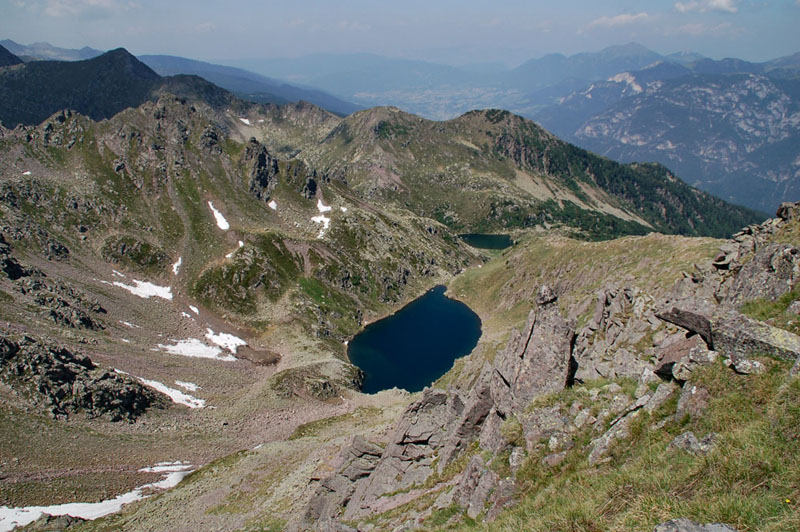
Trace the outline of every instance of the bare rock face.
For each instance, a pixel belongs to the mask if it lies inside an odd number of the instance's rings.
[[[249,186],[250,193],[260,200],[269,201],[273,190],[277,186],[278,164],[278,160],[272,157],[267,151],[266,147],[252,137],[245,151],[243,161],[248,169],[250,181]]]
[[[338,515],[340,509],[348,503],[355,489],[357,481],[368,476],[375,468],[384,450],[358,436],[353,439],[353,443],[342,451],[341,456],[342,464],[336,473],[323,480],[308,505],[303,520],[304,526],[311,526]]]
[[[631,347],[660,325],[654,315],[652,299],[635,288],[606,286],[598,292],[593,316],[577,336],[573,352],[573,356],[578,365],[575,380],[582,382],[600,377],[612,379],[620,377],[638,378],[646,368],[650,367],[649,363],[639,357]]]
[[[735,305],[747,301],[758,299],[768,299],[773,300],[790,291],[800,278],[800,250],[788,244],[771,243],[758,250],[750,261],[745,264],[734,280],[728,292],[728,302]]]
[[[567,385],[574,373],[572,363],[572,347],[575,336],[574,323],[568,322],[562,317],[557,304],[557,298],[547,286],[542,286],[537,299],[537,307],[532,311],[522,332],[513,332],[507,346],[495,361],[491,391],[496,410],[502,416],[523,408],[539,395],[561,390]]]

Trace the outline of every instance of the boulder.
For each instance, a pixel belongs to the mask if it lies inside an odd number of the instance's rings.
[[[684,386],[678,401],[675,415],[678,420],[682,419],[687,415],[694,419],[701,416],[707,408],[711,399],[710,393],[704,388],[693,385],[687,382]]]
[[[757,251],[753,257],[744,264],[727,291],[727,303],[737,305],[747,301],[762,299],[774,300],[791,290],[800,278],[800,250],[794,246],[787,244],[769,243]]]
[[[756,356],[773,356],[789,360],[796,360],[800,355],[800,337],[790,332],[740,314],[730,312],[715,318],[712,327],[712,333],[714,349],[734,360]]]
[[[696,455],[704,455],[710,452],[713,448],[716,438],[716,433],[710,433],[700,440],[697,439],[693,432],[687,431],[674,438],[668,446],[670,448],[677,448]]]

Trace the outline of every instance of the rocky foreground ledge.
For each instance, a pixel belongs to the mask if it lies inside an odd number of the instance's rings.
[[[518,471],[527,454],[547,448],[543,463],[548,467],[558,467],[571,449],[581,448],[591,466],[603,464],[616,443],[627,439],[641,414],[672,408],[669,419],[701,418],[713,397],[710,391],[692,382],[697,372],[721,359],[731,372],[746,376],[765,372],[765,365],[756,359],[765,356],[796,361],[791,372],[796,375],[800,366],[800,336],[739,313],[741,303],[754,300],[774,300],[791,291],[800,277],[800,254],[795,246],[775,240],[798,223],[800,204],[783,204],[776,219],[745,229],[723,245],[719,254],[709,265],[698,265],[675,284],[666,298],[657,299],[629,286],[607,286],[599,292],[593,315],[582,328],[562,316],[556,292],[542,285],[523,330],[515,331],[491,364],[487,361],[469,392],[428,388],[401,416],[386,447],[358,437],[340,454],[334,474],[317,480],[319,484],[301,520],[292,529],[338,531],[416,528],[435,511],[456,506],[465,509],[467,517],[489,522],[514,503]],[[614,383],[594,388],[580,387],[593,408],[582,407],[583,401],[568,403],[547,400],[566,388],[600,378],[612,379],[627,376],[639,383],[631,399]],[[716,434],[698,436],[688,430],[675,438],[669,446],[698,456],[714,451]],[[702,525],[682,518],[656,526],[656,532],[721,532],[735,529],[723,524]],[[646,350],[646,360],[630,347],[653,335],[653,347]],[[377,527],[373,517],[401,508],[405,510]],[[411,502],[433,497],[434,503],[417,511]],[[488,467],[499,456],[506,457],[506,468]],[[593,435],[586,445],[577,436],[588,429]],[[681,327],[665,333],[662,321]]]

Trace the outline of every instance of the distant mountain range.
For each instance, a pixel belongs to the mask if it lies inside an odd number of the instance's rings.
[[[796,55],[759,65],[737,60],[712,61],[705,59],[687,66],[661,62],[639,71],[623,72],[604,81],[592,82],[564,97],[558,103],[535,113],[534,118],[559,136],[592,151],[623,161],[657,161],[672,168],[692,184],[730,201],[764,211],[772,211],[779,202],[800,198],[800,81],[797,76],[800,56]]]
[[[243,98],[253,102],[281,104],[291,102],[308,101],[343,117],[363,107],[340,99],[320,90],[295,86],[251,72],[242,69],[213,64],[175,56],[161,55],[148,55],[138,58],[160,76],[191,75],[198,76]],[[47,60],[68,61],[78,61],[90,59],[100,56],[105,52],[91,48],[69,49],[56,47],[46,43],[35,43],[31,45],[23,45],[10,40],[2,40],[0,46],[26,62]],[[0,66],[5,66],[3,60],[0,56]]]
[[[335,55],[321,54],[292,59],[271,59],[238,63],[247,70],[171,56],[144,56],[140,59],[159,75],[189,74],[199,76],[249,101],[276,103],[306,100],[344,117],[360,107],[392,105],[427,118],[441,120],[453,118],[473,109],[502,108],[537,121],[561,137],[577,145],[622,161],[655,161],[667,165],[689,182],[733,202],[771,213],[780,201],[797,199],[800,192],[800,119],[798,112],[800,53],[757,64],[733,58],[714,60],[692,52],[662,55],[633,42],[595,52],[571,55],[551,54],[509,69],[497,64],[460,67],[367,54]],[[8,41],[23,59],[51,56],[76,57],[99,52],[90,48],[67,50],[40,43],[27,47]]]
[[[196,75],[232,92],[242,98],[259,103],[275,103],[280,104],[304,100],[315,104],[341,116],[345,116],[362,108],[362,107],[340,99],[320,90],[295,86],[242,69],[198,61],[175,56],[163,55],[143,55],[138,58],[161,76],[171,76],[181,74]]]

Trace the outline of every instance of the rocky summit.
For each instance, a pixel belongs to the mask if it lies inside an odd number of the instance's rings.
[[[800,204],[785,203],[769,221],[693,188],[660,164],[620,164],[571,146],[524,118],[499,110],[474,111],[445,122],[433,122],[392,108],[375,108],[340,117],[308,103],[277,105],[249,103],[196,77],[161,78],[122,49],[69,65],[48,61],[0,67],[0,94],[23,94],[47,71],[66,74],[52,96],[1,111],[27,113],[0,127],[0,525],[38,530],[642,530],[653,531],[792,530],[797,523],[800,443],[800,291]],[[481,336],[475,349],[419,394],[397,389],[361,394],[362,373],[348,358],[348,343],[358,332],[440,284],[480,316]],[[116,88],[122,76],[133,76],[130,99],[86,100],[98,68]],[[506,234],[515,245],[502,250],[474,249],[458,236],[464,232]]]

